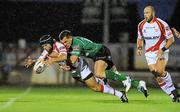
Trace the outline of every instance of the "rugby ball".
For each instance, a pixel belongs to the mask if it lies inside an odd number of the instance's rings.
[[[42,73],[45,69],[46,67],[46,65],[40,60],[38,60],[35,64],[33,68],[34,71],[38,74]]]

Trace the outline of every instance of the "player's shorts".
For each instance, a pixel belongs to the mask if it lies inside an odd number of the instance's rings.
[[[146,60],[148,64],[149,65],[158,63],[157,62],[158,58],[156,53],[157,53],[157,51],[155,52],[149,52],[145,53]],[[169,57],[169,52],[164,52],[162,59],[163,57],[166,62],[167,62]]]
[[[79,58],[79,63],[78,67],[74,70],[72,72],[72,77],[74,77],[76,79],[81,78],[79,79],[86,80],[92,77],[93,75],[91,70],[90,69],[88,64],[85,59],[81,58]]]
[[[103,46],[99,51],[94,58],[94,61],[102,60],[106,62],[108,65],[107,69],[111,69],[114,64],[112,60],[112,58],[110,50],[105,46]]]

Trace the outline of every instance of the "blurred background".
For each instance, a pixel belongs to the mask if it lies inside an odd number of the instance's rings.
[[[24,61],[26,57],[30,55],[36,59],[42,51],[38,43],[39,37],[45,34],[51,34],[55,39],[63,29],[71,30],[73,34],[85,37],[96,42],[105,44],[112,51],[113,60],[119,71],[128,73],[133,77],[145,80],[150,85],[157,85],[152,75],[148,70],[144,55],[143,57],[136,56],[137,25],[143,18],[143,10],[146,5],[153,5],[156,10],[156,16],[166,21],[170,26],[175,28],[180,31],[180,12],[179,14],[180,6],[180,0],[1,0],[0,3],[0,85],[73,85],[78,83],[75,80],[71,78],[71,74],[58,69],[58,65],[53,65],[49,67],[41,74],[36,74],[32,72],[32,69],[28,69],[24,67]],[[167,68],[171,73],[174,81],[180,88],[180,40],[176,39],[174,44],[171,48],[170,56]],[[94,64],[89,59],[88,61],[90,65]]]

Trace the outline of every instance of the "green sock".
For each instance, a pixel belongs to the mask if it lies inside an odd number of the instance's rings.
[[[106,75],[106,78],[109,79],[117,81],[122,81],[126,80],[127,75],[124,73],[118,73],[120,74],[115,73],[112,69],[107,70],[105,71]],[[139,80],[131,79],[131,85],[136,88],[139,86]]]
[[[126,80],[126,75],[122,73],[121,74],[117,74],[111,69],[105,71],[106,75],[106,78],[109,79],[117,81],[122,81]]]
[[[136,88],[139,86],[139,80],[131,79],[131,85]]]

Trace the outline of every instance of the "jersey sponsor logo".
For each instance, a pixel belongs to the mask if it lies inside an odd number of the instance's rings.
[[[73,50],[79,50],[79,46],[75,46],[74,45]]]
[[[85,56],[88,56],[89,55],[88,51],[86,54],[85,52]]]
[[[151,37],[144,37],[144,39],[157,39],[161,37],[159,36],[155,36]]]
[[[64,46],[61,46],[60,48],[59,46],[59,50],[66,50]]]
[[[146,29],[145,30],[144,28],[143,33],[146,33]]]
[[[154,29],[156,27],[154,26],[150,27],[152,26],[147,26],[144,28],[149,29]]]
[[[155,27],[155,32],[158,32],[160,30],[156,28]]]

